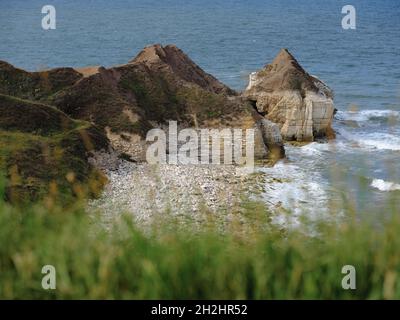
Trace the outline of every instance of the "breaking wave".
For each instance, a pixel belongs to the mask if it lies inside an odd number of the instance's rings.
[[[282,161],[278,163],[272,168],[264,168],[260,169],[266,174],[266,181],[264,193],[264,199],[272,211],[276,213],[272,218],[274,222],[280,225],[291,226],[299,226],[301,218],[304,214],[311,219],[317,219],[326,216],[329,198],[327,190],[320,176],[317,172],[311,173],[300,166]]]
[[[374,179],[371,184],[371,188],[372,187],[384,192],[391,191],[400,191],[400,184],[395,184],[397,183],[385,181],[381,179]]]
[[[344,121],[354,121],[358,122],[373,121],[387,121],[391,119],[398,120],[400,119],[400,112],[393,110],[363,110],[359,111],[338,111],[335,116],[337,120]]]
[[[400,136],[393,134],[380,132],[376,132],[360,134],[354,134],[342,129],[343,130],[339,130],[339,134],[347,140],[354,143],[359,147],[372,150],[383,150],[400,151]]]

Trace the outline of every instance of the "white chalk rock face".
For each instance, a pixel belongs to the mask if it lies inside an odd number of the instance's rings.
[[[279,125],[282,137],[286,140],[308,141],[312,141],[316,138],[323,137],[333,138],[335,136],[331,126],[334,112],[333,93],[331,89],[324,83],[316,77],[308,74],[299,64],[293,56],[289,53],[287,49],[282,49],[272,63],[266,66],[261,70],[250,75],[249,84],[243,95],[254,102],[258,112],[263,115],[267,119]]]

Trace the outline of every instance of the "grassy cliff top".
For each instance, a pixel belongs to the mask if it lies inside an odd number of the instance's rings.
[[[93,184],[99,187],[105,182],[104,178],[87,162],[88,152],[107,147],[108,143],[103,134],[95,127],[87,122],[73,120],[60,111],[50,106],[0,94],[0,170],[7,178],[7,185],[5,197],[15,203],[22,203],[41,198],[50,193],[58,192],[63,201],[72,196],[80,196],[89,187],[88,183],[93,179]],[[95,192],[94,188],[86,191]]]

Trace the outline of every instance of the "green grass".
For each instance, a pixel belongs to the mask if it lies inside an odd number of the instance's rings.
[[[176,227],[173,221],[160,224],[152,230],[140,231],[128,218],[115,225],[114,229],[106,232],[94,217],[90,218],[80,204],[67,210],[56,206],[36,205],[23,209],[0,203],[0,298],[6,299],[172,299],[361,299],[400,298],[400,236],[400,219],[394,216],[380,228],[351,219],[336,225],[323,223],[315,225],[318,237],[308,235],[300,230],[285,232],[271,226],[242,233],[234,225],[234,231],[221,234],[211,226],[194,232],[189,225],[186,229]],[[53,265],[57,272],[57,289],[48,291],[41,289],[41,270],[44,265]],[[344,265],[353,265],[357,272],[357,290],[344,290],[341,286],[342,277],[341,270]],[[246,205],[247,216],[253,216],[256,223],[258,214],[266,214],[259,205]]]
[[[140,67],[131,69],[122,67],[120,71],[122,74],[119,85],[121,90],[129,93],[133,93],[140,109],[143,110],[147,120],[162,122],[166,119],[174,119],[184,117],[184,106],[178,99],[176,95],[176,88],[171,87],[170,83],[174,82],[166,80],[166,76],[161,73],[154,73],[148,70],[144,70]]]
[[[56,200],[67,203],[76,193],[73,189],[90,188],[89,183],[93,182],[93,192],[98,193],[106,181],[105,177],[97,170],[88,164],[85,156],[86,148],[83,142],[87,127],[83,126],[72,130],[50,136],[44,136],[18,132],[0,130],[0,172],[6,172],[8,179],[6,198],[16,203],[23,203],[27,201],[35,201],[47,196],[50,192],[52,185],[57,186],[57,193],[60,197]]]
[[[59,196],[57,201],[66,203],[76,196],[82,188],[91,189],[93,194],[99,193],[106,180],[104,176],[87,162],[87,152],[107,147],[107,140],[98,129],[83,120],[73,120],[60,111],[51,106],[18,98],[0,94],[0,172],[6,173],[7,179],[7,186],[5,194],[5,198],[16,203],[23,203],[29,201],[36,201],[56,192]]]
[[[58,68],[50,70],[38,72],[29,72],[16,68],[9,64],[3,61],[0,61],[0,93],[4,94],[37,101],[41,100],[45,101],[53,94],[60,90],[71,86],[83,76],[72,68]]]

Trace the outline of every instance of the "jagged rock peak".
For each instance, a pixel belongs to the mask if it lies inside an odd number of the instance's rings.
[[[334,133],[331,127],[334,109],[333,100],[333,92],[327,85],[316,77],[311,75],[305,71],[291,53],[286,49],[281,49],[273,61],[260,70],[250,75],[249,84],[243,95],[256,103],[256,109],[268,119],[280,125],[282,136],[287,140],[312,141],[316,138],[321,137],[333,137]]]
[[[280,51],[273,61],[258,72],[251,75],[251,80],[247,89],[248,90],[252,89],[252,87],[259,85],[265,90],[271,91],[278,90],[309,90],[318,93],[323,85],[319,85],[320,80],[307,73],[291,53],[286,49],[281,49]],[[325,94],[331,96],[332,92],[320,92],[321,94]]]
[[[284,48],[282,48],[278,54],[274,59],[271,64],[271,65],[284,67],[290,65],[296,69],[303,71],[305,73],[304,69],[302,68],[295,58],[289,51],[288,49]]]
[[[204,71],[195,63],[180,49],[174,45],[169,45],[163,46],[159,44],[154,44],[156,45],[147,46],[132,60],[128,63],[134,64],[145,63],[149,68],[166,67],[171,68],[173,72],[187,82],[192,82],[209,91],[216,93],[224,93],[228,95],[234,95],[237,93],[225,85],[211,75]]]

